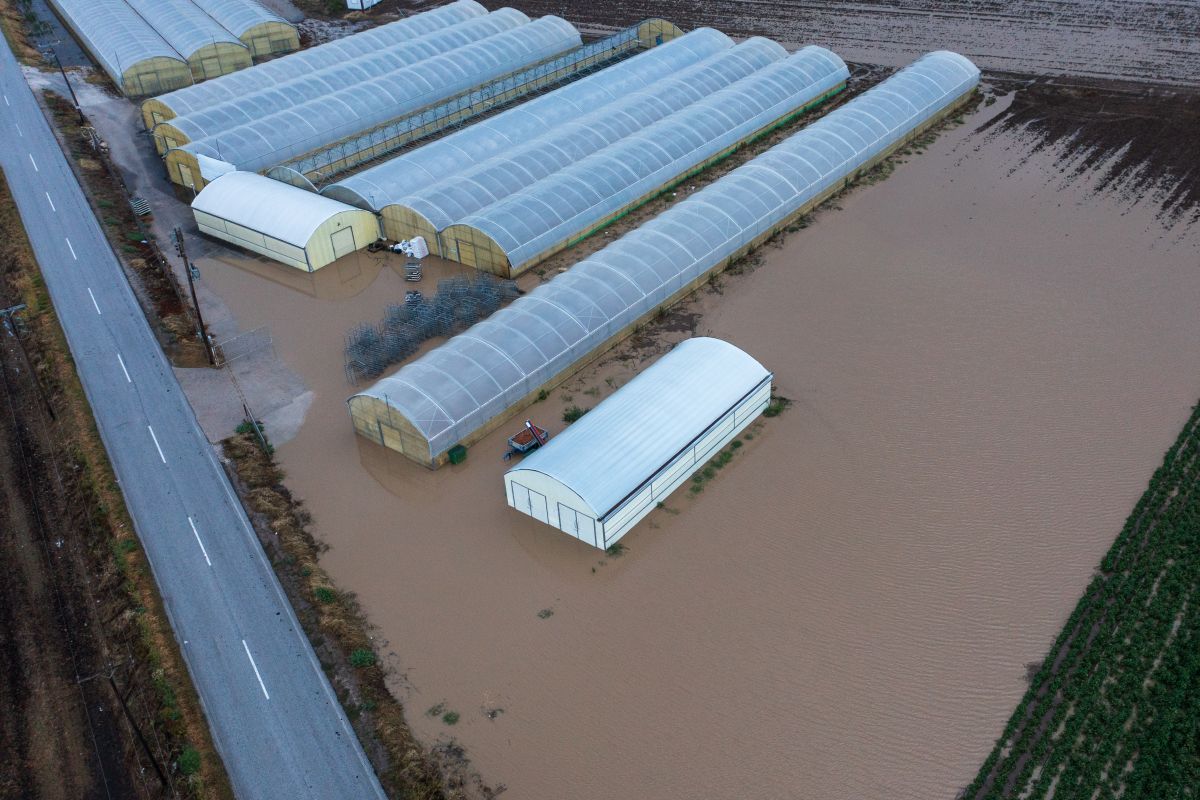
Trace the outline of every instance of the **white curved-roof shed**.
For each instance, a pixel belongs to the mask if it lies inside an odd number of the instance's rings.
[[[377,218],[371,213],[250,172],[234,171],[222,175],[207,185],[192,202],[193,212],[201,231],[299,269],[311,272],[363,247],[380,237]]]
[[[686,340],[556,437],[504,474],[509,505],[594,546],[606,549],[760,415],[770,401],[772,374],[747,353],[722,340],[701,337]]]

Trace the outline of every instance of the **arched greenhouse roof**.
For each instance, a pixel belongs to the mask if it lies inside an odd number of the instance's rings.
[[[155,101],[178,115],[198,111],[274,84],[283,82],[319,69],[335,65],[389,46],[395,45],[466,20],[487,14],[487,10],[475,0],[456,0],[450,4],[262,63],[249,70],[244,70],[159,96]],[[54,0],[89,6],[93,5],[80,0]]]
[[[563,124],[620,99],[627,94],[644,88],[733,45],[728,36],[711,28],[701,28],[574,82],[326,187],[322,193],[339,200],[377,211],[399,200],[415,188],[437,182],[542,134],[552,127]]]
[[[408,208],[423,216],[436,230],[440,230],[644,128],[788,56],[783,46],[756,36],[695,64],[672,71],[668,77],[548,130],[545,134],[495,155],[476,166],[419,189],[391,204]]]
[[[223,219],[232,221],[241,226],[302,249],[307,247],[314,233],[332,217],[348,211],[361,212],[360,210],[254,173],[234,171],[220,176],[207,185],[191,202],[192,209]]]
[[[980,72],[967,58],[941,50],[928,55],[661,214],[526,295],[349,399],[352,414],[360,398],[380,402],[408,421],[428,441],[431,457],[438,456],[598,349],[779,224],[947,109],[977,86]]]
[[[707,337],[693,337],[682,342],[553,439],[549,446],[535,450],[508,473],[536,472],[551,478],[577,495],[588,506],[594,519],[601,520],[713,424],[772,375],[755,359],[729,342]]]
[[[201,110],[171,119],[166,122],[193,142],[220,135],[237,127],[365,83],[370,80],[408,67],[421,61],[528,23],[530,18],[516,9],[506,8],[484,16],[475,18],[320,69],[306,72],[291,79]]]
[[[505,253],[514,271],[538,260],[541,254],[596,225],[657,188],[663,186],[777,120],[800,109],[844,83],[850,73],[842,60],[827,49],[810,45],[646,127],[497,202],[456,221],[455,225],[483,232]]]
[[[190,0],[197,6],[235,36],[240,38],[253,28],[264,23],[278,23],[292,26],[286,20],[267,9],[254,0]]]
[[[332,96],[318,98],[227,131],[216,137],[183,145],[183,149],[222,159],[244,170],[259,170],[399,116],[422,108],[488,81],[582,45],[580,35],[571,24],[556,16],[547,16],[339,92]]]
[[[122,86],[123,74],[137,63],[155,58],[165,58],[183,62],[184,58],[123,0],[49,0],[86,48],[118,85]]]
[[[185,59],[190,59],[204,47],[217,43],[225,43],[244,49],[244,45],[239,38],[224,28],[189,0],[126,0],[135,11],[140,15]]]

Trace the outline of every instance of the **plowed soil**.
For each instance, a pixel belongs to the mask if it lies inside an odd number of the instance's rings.
[[[685,28],[711,26],[734,35],[765,35],[790,45],[819,44],[832,48],[848,61],[898,66],[929,50],[952,49],[971,58],[984,69],[1043,75],[1101,77],[1170,84],[1193,84],[1200,69],[1200,3],[1163,0],[871,0],[820,2],[813,0],[718,0],[709,3],[696,0],[620,0],[604,3],[558,0],[528,0],[519,7],[531,15],[558,14],[589,30],[622,28],[648,17],[663,17]],[[500,0],[489,0],[484,4],[495,9],[505,4]]]

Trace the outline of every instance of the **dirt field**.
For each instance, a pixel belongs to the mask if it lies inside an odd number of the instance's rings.
[[[793,47],[814,43],[830,47],[847,61],[898,66],[931,49],[951,49],[971,57],[981,68],[1038,75],[1103,77],[1192,86],[1200,72],[1200,4],[1168,0],[915,0],[849,2],[801,0],[700,2],[696,0],[623,0],[605,3],[552,0],[529,0],[517,5],[531,15],[558,14],[587,29],[612,29],[627,26],[647,17],[662,17],[687,28],[706,25],[734,34],[771,36]],[[484,4],[494,9],[505,3],[489,0]]]

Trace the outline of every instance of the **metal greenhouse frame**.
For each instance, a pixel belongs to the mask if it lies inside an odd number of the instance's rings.
[[[702,59],[731,47],[733,43],[725,34],[710,28],[701,28],[572,83],[325,187],[321,192],[340,201],[379,212],[417,187],[430,185],[466,170],[496,155],[539,136],[547,131],[616,101],[626,94],[641,90]]]
[[[666,211],[493,315],[347,400],[353,425],[357,433],[433,468],[444,462],[447,450],[457,443],[472,444],[501,422],[508,411],[534,401],[541,390],[555,385],[661,308],[669,306],[715,273],[764,241],[957,108],[978,86],[979,70],[961,55],[940,51],[928,55]]]
[[[236,73],[147,100],[142,105],[143,124],[150,130],[159,122],[209,107],[316,70],[335,65],[372,52],[488,13],[476,0],[456,0],[447,5],[260,64],[253,69]],[[70,2],[80,4],[80,0],[55,0],[55,2]]]
[[[50,4],[92,57],[105,71],[121,91],[128,96],[144,96],[189,86],[193,80],[190,68],[178,52],[123,0],[49,0]]]
[[[187,62],[196,81],[217,77],[251,66],[252,60],[249,49],[236,37],[189,0],[126,0],[132,8],[156,30]]]
[[[850,72],[839,57],[822,47],[810,46],[762,69],[494,203],[455,221],[441,232],[440,243],[443,257],[512,278],[559,250],[576,243],[615,218],[654,197],[741,146],[745,141],[767,132],[842,90]]]
[[[581,45],[580,35],[574,27],[559,17],[547,16],[339,92],[335,95],[315,99],[238,127],[203,141],[191,142],[166,154],[169,175],[175,180],[178,165],[194,154],[206,155],[245,170],[260,170],[340,139],[398,115],[433,104],[470,87]]]
[[[291,52],[300,48],[299,37],[296,27],[281,17],[271,12],[254,0],[190,0],[198,7],[241,41],[250,50],[252,57],[259,58]]]
[[[462,127],[475,118],[496,109],[515,104],[536,93],[551,91],[601,70],[606,70],[642,49],[654,48],[682,36],[683,32],[672,23],[659,19],[650,19],[541,63],[477,86],[446,101],[388,121],[368,130],[270,168],[266,175],[314,191],[333,180],[336,175],[371,161],[384,158],[425,138],[441,134],[448,129]]]
[[[474,167],[389,201],[381,210],[386,237],[397,240],[423,236],[432,250],[441,255],[440,232],[449,226],[635,133],[783,59],[789,55],[781,45],[757,36],[688,66],[681,63],[664,79],[557,126],[548,127],[546,133],[492,157]]]
[[[306,72],[293,78],[209,107],[162,122],[155,126],[154,137],[160,153],[170,148],[219,136],[224,132],[300,105],[361,85],[369,80],[407,68],[421,61],[529,23],[529,18],[521,12],[507,8],[485,16],[475,18],[320,69]]]

